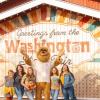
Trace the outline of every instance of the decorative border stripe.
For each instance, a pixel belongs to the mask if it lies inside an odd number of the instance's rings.
[[[15,30],[17,28],[21,27],[35,23],[43,21],[47,22],[50,21],[48,22],[52,22],[56,23],[55,22],[60,24],[61,23],[69,25],[76,25],[80,27],[82,29],[88,31],[93,34],[94,38],[97,38],[95,39],[99,38],[100,41],[100,29],[97,28],[100,26],[100,21],[95,19],[92,19],[92,18],[88,16],[84,16],[80,14],[74,12],[66,11],[68,10],[58,9],[54,7],[52,7],[45,5],[43,5],[38,8],[35,8],[31,10],[30,11],[11,19],[12,20],[8,20],[2,23],[0,23],[1,25],[0,24],[0,29],[4,30],[5,31],[3,32],[4,31],[1,31],[3,35],[5,33],[4,32],[8,32]]]
[[[41,20],[46,20],[47,13],[47,9],[46,6],[42,6],[41,9]]]
[[[89,21],[90,17],[88,16],[84,16],[86,17],[83,17],[80,21],[78,25],[81,27],[86,23]]]
[[[0,30],[0,35],[4,35],[6,33],[1,27]]]
[[[55,22],[56,12],[56,8],[51,8],[51,10],[50,21]]]
[[[25,23],[25,25],[29,25],[30,23],[28,16],[25,14],[23,15],[21,15],[21,17]]]

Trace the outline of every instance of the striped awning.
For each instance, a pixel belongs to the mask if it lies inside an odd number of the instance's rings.
[[[19,28],[32,24],[42,22],[49,22],[63,24],[72,25],[76,25],[85,31],[89,31],[95,38],[100,39],[100,20],[96,19],[94,19],[91,17],[83,15],[76,13],[61,9],[58,9],[54,7],[51,7],[47,5],[42,5],[37,8],[32,9],[26,12],[20,14],[7,20],[2,21],[0,24],[0,34],[2,35],[7,34],[12,31],[17,30],[15,29]]]

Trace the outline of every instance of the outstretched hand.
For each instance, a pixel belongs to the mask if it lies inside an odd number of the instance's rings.
[[[31,59],[29,57],[27,53],[27,49],[26,48],[22,48],[21,47],[20,52],[23,56],[23,61],[24,59],[25,63],[31,66],[32,64]]]
[[[62,61],[61,56],[64,55],[64,50],[60,50],[54,63],[54,66],[52,67],[57,66],[60,64],[61,64]]]
[[[61,58],[62,54],[63,56],[65,51],[64,50],[60,50],[58,54],[59,58],[60,56]]]
[[[21,48],[20,51],[20,53],[24,56],[28,55],[27,54],[27,50],[25,48]]]

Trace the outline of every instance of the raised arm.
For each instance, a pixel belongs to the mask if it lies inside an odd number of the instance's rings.
[[[62,61],[61,57],[64,53],[64,50],[61,50],[58,54],[55,61],[54,62],[53,67],[54,67],[62,63]]]
[[[20,52],[23,56],[23,59],[27,65],[32,66],[32,64],[31,60],[28,55],[27,52],[28,51],[24,48],[20,50]]]

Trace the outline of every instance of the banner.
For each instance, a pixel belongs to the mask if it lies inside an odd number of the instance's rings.
[[[17,63],[21,60],[19,59],[20,55],[19,50],[24,47],[25,48],[26,48],[28,53],[31,54],[35,54],[36,52],[39,47],[44,46],[48,47],[51,53],[54,54],[55,54],[61,50],[64,50],[65,52],[65,56],[66,54],[68,58],[72,60],[73,64],[78,64],[84,61],[90,60],[95,52],[98,50],[99,44],[92,36],[92,34],[88,32],[86,32],[80,29],[79,27],[75,26],[70,26],[57,24],[47,23],[39,23],[41,24],[37,24],[31,25],[27,27],[21,28],[6,35],[4,37],[0,43],[1,47],[0,51],[2,56],[4,57],[8,57],[6,59],[14,63],[16,63],[16,59],[18,61]],[[12,60],[12,58],[15,54],[16,58]],[[6,56],[5,54],[6,52]],[[77,60],[76,58],[77,56]]]

